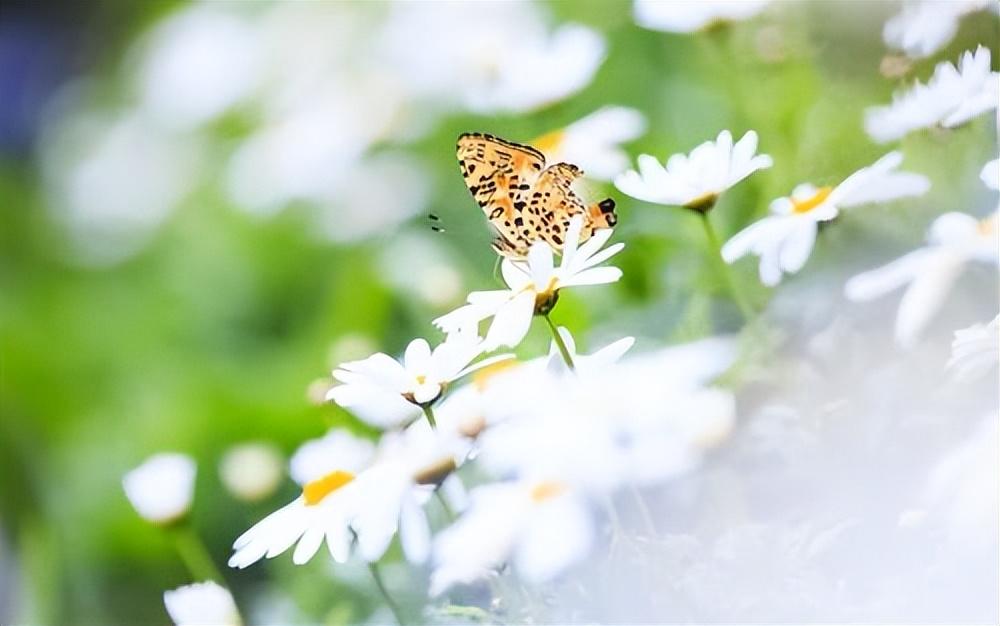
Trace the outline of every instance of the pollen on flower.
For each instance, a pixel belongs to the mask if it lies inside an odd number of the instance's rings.
[[[566,491],[566,487],[563,483],[552,481],[545,481],[537,484],[530,490],[530,498],[535,503],[540,503],[553,498],[561,494]]]
[[[807,213],[818,206],[823,203],[832,192],[833,188],[829,186],[825,186],[816,190],[815,194],[804,200],[800,200],[792,199],[792,212],[796,214],[803,214]]]
[[[546,154],[551,154],[557,152],[562,145],[565,139],[565,130],[561,129],[544,134],[530,143],[540,151]]]
[[[325,497],[353,481],[355,477],[353,473],[342,470],[336,470],[320,478],[305,484],[303,488],[303,497],[307,505],[314,505],[320,503]]]
[[[546,315],[552,310],[558,301],[559,295],[557,287],[558,281],[556,277],[552,277],[544,289],[539,291],[536,287],[536,293],[534,313],[537,315]]]

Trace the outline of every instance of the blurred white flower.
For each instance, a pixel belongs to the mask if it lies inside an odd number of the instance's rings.
[[[645,28],[667,32],[682,33],[689,33],[706,29],[720,23],[749,19],[762,11],[771,0],[635,0],[633,9],[636,22]]]
[[[444,249],[435,233],[427,232],[419,234],[407,234],[396,237],[389,245],[383,246],[379,254],[379,274],[398,290],[412,294],[432,307],[454,306],[462,297],[462,276],[458,269],[458,262]],[[412,280],[415,275],[424,277],[420,280]]]
[[[612,229],[597,230],[588,241],[577,247],[583,220],[578,215],[572,219],[568,229],[560,266],[554,267],[552,248],[543,241],[536,241],[531,248],[526,262],[504,259],[501,265],[501,273],[509,289],[469,293],[467,304],[437,319],[432,323],[446,332],[453,333],[461,329],[475,329],[482,320],[493,317],[493,321],[483,343],[483,351],[490,351],[500,346],[516,347],[527,333],[533,316],[538,312],[547,312],[554,304],[560,289],[575,286],[604,284],[618,281],[622,271],[614,266],[595,267],[620,251],[625,246],[621,242],[601,250],[613,233]]]
[[[383,353],[377,353],[363,360],[345,363],[333,372],[334,377],[342,383],[331,388],[326,398],[349,410],[367,422],[382,427],[396,425],[418,414],[421,406],[430,405],[440,397],[449,383],[473,371],[510,356],[502,355],[482,360],[470,366],[470,362],[484,351],[484,345],[473,329],[465,328],[452,332],[432,351],[426,340],[419,338],[412,341],[406,349],[402,363]]]
[[[182,586],[173,590],[165,591],[163,595],[164,605],[171,619],[176,626],[238,626],[242,623],[232,595],[227,589],[212,581],[207,581]]]
[[[530,582],[543,582],[551,579],[587,555],[594,538],[592,515],[587,501],[562,483],[550,481],[536,482],[518,481],[480,486],[470,492],[470,506],[460,519],[437,536],[434,545],[434,570],[431,577],[430,593],[437,596],[455,584],[470,582],[491,575],[493,570],[511,560],[518,575]]]
[[[230,447],[223,456],[219,465],[219,472],[222,483],[235,497],[248,502],[258,501],[269,496],[277,489],[283,474],[283,459],[274,445],[265,443],[246,443]]]
[[[907,91],[894,93],[891,105],[868,108],[865,113],[865,129],[875,141],[883,143],[901,138],[912,131],[937,125],[947,128],[956,127],[983,113],[997,108],[1000,97],[1000,73],[991,71],[990,50],[981,46],[974,52],[966,51],[960,59],[958,68],[948,62],[938,64],[932,77],[926,85],[918,83]]]
[[[313,481],[338,469],[342,469],[356,474],[366,467],[374,456],[375,446],[372,441],[356,436],[346,429],[334,428],[322,437],[307,441],[300,446],[292,456],[289,463],[290,474],[293,480],[300,485]]]
[[[947,454],[935,465],[928,479],[924,497],[930,506],[932,515],[943,520],[947,525],[948,537],[957,545],[992,554],[996,552],[997,541],[996,524],[1000,507],[1000,473],[997,462],[997,441],[1000,434],[998,417],[995,411],[984,416],[971,435]]]
[[[86,112],[71,114],[52,123],[42,138],[42,165],[54,218],[66,228],[70,237],[70,249],[80,261],[96,264],[113,264],[132,256],[142,249],[196,182],[202,146],[197,137],[182,137],[169,133],[139,112],[125,111],[114,114]],[[66,97],[68,107],[79,107],[72,95]]]
[[[930,56],[945,46],[955,35],[958,29],[960,20],[964,15],[989,7],[992,3],[988,0],[904,0],[901,12],[890,18],[883,27],[883,37],[886,44],[892,48],[902,51],[912,58],[922,58]]]
[[[622,193],[646,202],[690,208],[703,211],[711,208],[722,193],[759,169],[771,168],[773,161],[769,155],[756,154],[758,139],[756,132],[750,130],[734,145],[731,133],[727,130],[721,132],[715,141],[708,141],[696,147],[689,155],[675,154],[668,159],[664,168],[654,156],[643,154],[638,157],[638,171],[630,170],[615,177],[615,185]]]
[[[550,33],[537,6],[526,3],[496,3],[469,5],[446,3],[415,4],[399,3],[393,7],[380,40],[380,55],[410,92],[446,106],[457,104],[479,113],[526,112],[561,100],[588,85],[605,56],[605,43],[597,31],[575,24],[564,24]],[[422,41],[421,46],[413,46],[412,41]]]
[[[580,166],[590,178],[606,181],[611,180],[628,167],[629,159],[620,144],[636,139],[646,130],[645,116],[635,109],[617,106],[606,106],[561,129],[546,134],[528,143],[544,154],[548,163],[568,162]]]
[[[430,529],[423,506],[436,488],[447,480],[458,481],[453,472],[464,461],[470,449],[469,442],[449,428],[432,428],[422,421],[414,424],[401,433],[391,433],[384,436],[380,443],[377,461],[358,478],[365,494],[352,521],[352,528],[356,531],[358,554],[368,562],[376,562],[384,554],[398,531],[405,558],[414,563],[423,563],[430,552]]]
[[[228,561],[230,567],[242,569],[264,558],[272,558],[297,545],[293,554],[293,564],[303,564],[313,558],[325,540],[329,551],[335,562],[345,562],[349,556],[353,535],[349,525],[363,496],[355,480],[355,473],[343,470],[337,470],[304,485],[302,495],[266,517],[237,538],[233,545],[234,553]]]
[[[186,515],[190,508],[193,496],[196,467],[194,460],[186,455],[178,453],[159,453],[150,457],[139,466],[126,474],[122,481],[125,494],[139,515],[148,521],[159,524],[167,524],[178,520]]]
[[[159,23],[142,44],[142,58],[134,74],[143,106],[159,121],[171,128],[190,128],[213,119],[249,95],[261,80],[260,49],[252,21],[222,5],[200,3],[183,8]]]
[[[995,369],[1000,361],[1000,315],[987,324],[976,324],[970,327],[956,331],[952,347],[951,357],[947,365],[957,380],[968,381],[977,379]]]
[[[576,370],[576,376],[562,376],[555,372],[524,367],[497,376],[484,393],[483,409],[489,426],[479,437],[478,463],[495,475],[530,480],[556,480],[584,493],[607,494],[627,484],[652,484],[681,473],[697,462],[703,452],[728,433],[735,417],[733,394],[704,385],[732,362],[733,349],[729,343],[714,340],[626,359],[614,364],[610,358],[601,368],[595,363]]]
[[[729,264],[750,253],[760,257],[759,279],[766,285],[772,286],[780,282],[783,273],[795,273],[805,265],[813,248],[819,223],[834,219],[839,215],[840,209],[925,194],[930,186],[928,179],[920,174],[896,171],[902,161],[902,153],[892,151],[872,165],[856,171],[837,186],[817,188],[808,183],[797,186],[790,196],[777,199],[770,204],[770,215],[750,225],[732,237],[722,248],[722,257]]]
[[[332,241],[344,243],[381,235],[422,211],[426,205],[430,191],[430,175],[420,161],[401,152],[381,152],[365,157],[344,173],[337,183],[330,188],[325,196],[319,196],[318,230]],[[430,278],[421,284],[432,282]]]
[[[928,236],[928,244],[882,267],[854,276],[845,284],[845,294],[850,300],[865,301],[879,297],[904,285],[908,286],[899,306],[896,320],[895,335],[899,344],[905,346],[912,345],[930,320],[942,305],[952,285],[965,265],[973,260],[997,266],[998,262],[997,229],[998,213],[979,221],[966,214],[951,212],[938,217],[931,226]]]
[[[1000,159],[995,159],[985,164],[980,173],[980,178],[987,187],[994,190],[1000,190]]]
[[[618,340],[588,355],[578,354],[575,340],[567,328],[561,326],[557,329],[576,370],[580,372],[599,371],[618,362],[635,343],[635,338],[630,336]],[[554,339],[550,344],[549,354],[547,358],[547,364],[550,371],[565,371],[566,364]]]

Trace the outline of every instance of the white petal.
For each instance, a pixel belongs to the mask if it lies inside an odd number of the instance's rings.
[[[570,566],[583,559],[589,551],[593,540],[593,525],[589,511],[573,496],[561,496],[555,500],[537,505],[538,511],[526,528],[515,555],[515,563],[519,574],[532,584],[550,580]]]
[[[400,526],[400,537],[403,551],[409,561],[417,564],[422,563],[427,559],[430,549],[430,530],[425,512],[412,497],[406,496],[403,501],[401,509]]]
[[[543,241],[536,241],[529,250],[528,257],[528,261],[531,274],[531,279],[534,284],[536,289],[545,289],[549,281],[553,274],[553,256],[551,247]]]
[[[942,249],[935,256],[933,262],[925,263],[923,271],[916,276],[902,298],[899,307],[896,324],[896,339],[903,347],[912,345],[926,325],[939,309],[963,265],[963,259]]]
[[[858,301],[865,301],[874,299],[892,291],[909,282],[923,270],[928,261],[932,257],[933,251],[925,248],[921,248],[905,255],[881,267],[857,275],[848,280],[845,286],[845,295],[849,300]]]
[[[424,374],[428,371],[432,352],[428,343],[425,339],[417,338],[410,342],[405,351],[403,362],[407,373],[411,375],[420,374]]]
[[[599,267],[585,270],[569,278],[567,282],[563,283],[562,287],[593,285],[611,283],[618,281],[622,275],[622,271],[616,267]]]
[[[799,271],[805,264],[813,248],[818,228],[814,221],[807,219],[801,219],[799,224],[787,235],[781,247],[779,263],[784,273],[794,273]]]
[[[484,351],[491,351],[501,346],[516,347],[528,332],[534,312],[535,296],[534,291],[524,291],[501,308],[495,315],[484,342]]]

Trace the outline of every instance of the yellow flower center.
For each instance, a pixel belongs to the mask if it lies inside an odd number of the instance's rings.
[[[303,488],[303,495],[306,505],[315,505],[319,503],[328,495],[353,481],[355,477],[353,473],[341,470],[337,470],[320,478],[305,484]]]
[[[712,208],[718,200],[719,194],[712,192],[707,192],[696,197],[684,205],[684,207],[700,212],[706,212]]]
[[[833,188],[829,186],[825,186],[816,190],[815,194],[804,200],[799,201],[791,198],[792,206],[792,212],[796,214],[805,214],[812,210],[824,202],[832,192]]]
[[[550,132],[543,135],[530,142],[535,148],[548,156],[549,155],[558,152],[565,138],[565,130],[560,129],[555,131]]]
[[[488,365],[474,372],[472,376],[472,384],[480,391],[484,391],[492,378],[502,372],[520,365],[519,361],[514,358],[509,358]]]
[[[426,380],[426,376],[421,374],[416,376],[415,379],[418,385],[422,385],[425,384]]]
[[[553,498],[561,494],[566,491],[566,486],[561,483],[553,481],[547,481],[536,484],[530,491],[530,498],[535,503],[540,503]]]

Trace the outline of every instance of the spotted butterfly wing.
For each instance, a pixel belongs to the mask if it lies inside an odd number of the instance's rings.
[[[572,215],[584,214],[581,242],[589,239],[595,229],[612,227],[616,222],[613,200],[609,199],[587,206],[571,188],[572,183],[584,174],[579,167],[561,162],[546,168],[544,156],[535,148],[510,142],[487,134],[471,133],[460,136],[457,145],[457,155],[466,185],[498,234],[492,247],[504,257],[525,258],[532,243],[540,239],[560,251]]]

